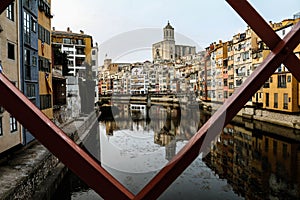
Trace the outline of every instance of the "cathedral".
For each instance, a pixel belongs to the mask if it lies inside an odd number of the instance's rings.
[[[195,46],[177,45],[175,43],[174,33],[174,29],[170,24],[168,20],[168,23],[163,30],[163,41],[161,41],[152,45],[152,52],[153,60],[154,62],[165,61],[174,61],[181,58],[183,56],[189,55],[191,54],[195,54],[196,50]]]

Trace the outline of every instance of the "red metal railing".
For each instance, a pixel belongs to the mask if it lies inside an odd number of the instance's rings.
[[[251,6],[246,0],[226,0],[241,16],[251,27],[264,42],[268,45],[271,50],[269,55],[262,63],[248,78],[242,85],[192,138],[188,143],[136,196],[130,192],[70,139],[37,108],[16,88],[9,81],[3,74],[0,74],[0,89],[1,93],[0,104],[13,115],[45,146],[67,166],[73,171],[94,190],[105,199],[157,199],[181,173],[198,157],[200,149],[204,149],[203,144],[209,144],[210,142],[237,113],[273,73],[280,64],[284,63],[298,80],[300,80],[300,70],[296,69],[300,67],[299,59],[294,55],[293,51],[300,41],[300,23],[296,24],[282,41],[276,34]],[[5,0],[5,4],[0,4],[0,11],[3,11],[8,4],[13,1]]]

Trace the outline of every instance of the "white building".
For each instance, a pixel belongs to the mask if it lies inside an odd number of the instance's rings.
[[[183,55],[184,56],[191,54],[195,54],[196,50],[197,49],[193,46],[181,45],[175,45],[174,28],[170,25],[169,21],[168,23],[164,29],[163,28],[164,36],[163,41],[161,41],[152,45],[152,55],[154,62],[165,61],[175,61],[176,59],[180,59]]]
[[[148,80],[147,75],[143,68],[143,66],[136,66],[131,69],[130,86],[130,94],[147,94],[148,92],[149,82],[149,78]]]
[[[99,52],[98,45],[97,42],[95,47],[92,47],[91,61],[92,69],[92,75],[93,79],[95,82],[95,103],[98,102],[99,98],[98,83],[98,66],[99,68],[98,59],[98,54]]]

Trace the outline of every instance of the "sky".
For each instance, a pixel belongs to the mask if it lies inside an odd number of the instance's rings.
[[[232,36],[245,30],[247,25],[225,0],[157,0],[83,0],[51,0],[53,17],[52,26],[57,30],[67,30],[67,26],[74,32],[78,33],[81,29],[87,34],[92,36],[95,44],[97,42],[99,46],[99,64],[102,65],[104,58],[111,58],[115,62],[130,62],[152,60],[151,49],[151,45],[162,40],[163,34],[162,28],[166,26],[168,20],[175,30],[175,38],[176,44],[183,44],[196,46],[198,52],[208,46],[213,42],[232,40]],[[255,8],[266,21],[280,22],[284,19],[293,18],[293,15],[300,12],[300,0],[249,0],[250,4]]]

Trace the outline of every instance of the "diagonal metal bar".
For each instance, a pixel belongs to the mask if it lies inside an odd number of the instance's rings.
[[[1,0],[0,9],[0,15],[8,6],[9,5],[14,1],[12,0]]]
[[[1,93],[0,104],[2,106],[9,112],[24,126],[47,148],[56,156],[68,167],[100,195],[105,199],[110,199],[112,196],[115,199],[133,199],[134,195],[130,192],[111,175],[104,169],[91,157],[85,152],[49,119],[8,80],[4,75],[0,73],[0,89]]]
[[[280,64],[286,60],[289,56],[287,49],[293,49],[300,43],[300,24],[297,24],[290,33],[287,34],[283,41],[279,42],[273,50],[257,69],[254,71],[242,85],[218,110],[198,132],[193,137],[183,149],[159,172],[145,187],[135,198],[137,200],[144,199],[148,199],[150,200],[158,198],[181,173],[191,164],[194,159],[198,157],[202,145],[210,145],[210,143],[215,136],[219,134],[222,129],[237,113],[245,104],[257,91],[273,73]]]
[[[271,27],[259,14],[251,5],[248,1],[244,0],[226,0],[231,6],[243,19],[255,32],[266,44],[271,50],[273,50],[279,42],[283,41],[282,40]],[[289,69],[298,81],[300,82],[300,61],[293,52],[294,49],[289,49],[288,52],[290,54],[288,59],[284,61],[285,66]]]

